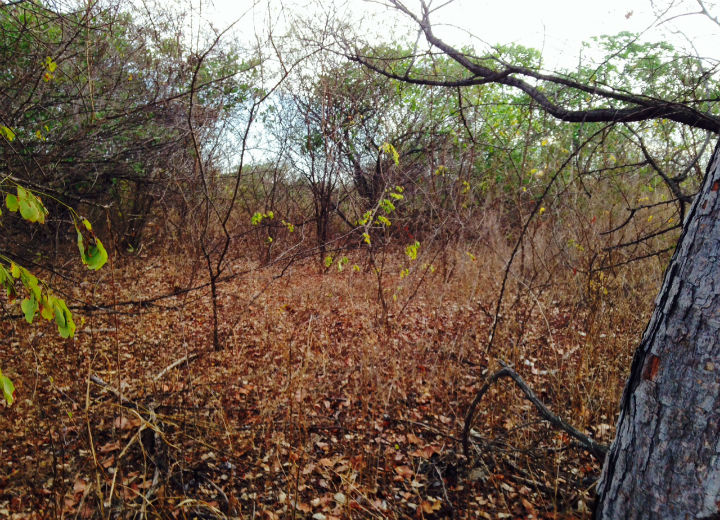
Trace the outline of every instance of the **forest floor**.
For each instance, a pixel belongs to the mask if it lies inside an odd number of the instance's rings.
[[[220,351],[213,350],[211,309],[208,289],[184,293],[179,290],[198,282],[169,258],[149,258],[83,275],[88,281],[67,289],[78,300],[103,305],[176,292],[174,296],[141,305],[122,305],[114,313],[74,311],[78,330],[73,339],[63,340],[49,324],[29,325],[19,320],[2,320],[0,367],[16,384],[16,403],[0,411],[0,518],[240,518],[329,520],[339,518],[587,518],[602,463],[563,433],[553,429],[508,379],[499,380],[484,397],[474,421],[470,458],[464,456],[460,439],[468,404],[502,359],[511,364],[552,411],[603,444],[613,439],[616,409],[633,352],[651,310],[657,274],[638,281],[628,276],[541,285],[529,291],[511,282],[492,351],[485,351],[500,283],[499,270],[460,252],[449,269],[440,268],[408,285],[399,297],[388,294],[386,322],[377,295],[377,278],[366,265],[321,271],[315,264],[296,264],[285,271],[232,266],[238,275],[220,286]]]

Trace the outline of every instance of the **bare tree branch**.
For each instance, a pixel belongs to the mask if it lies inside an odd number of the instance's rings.
[[[430,11],[425,0],[421,0],[422,16],[417,15],[399,0],[389,0],[390,4],[416,22],[431,45],[444,53],[464,68],[471,76],[458,79],[434,79],[411,76],[409,69],[405,74],[399,74],[377,64],[372,56],[366,56],[356,49],[348,53],[348,58],[361,63],[369,68],[390,78],[416,84],[454,87],[487,84],[491,83],[513,87],[527,94],[545,111],[557,119],[568,122],[634,122],[662,118],[668,119],[692,127],[720,133],[720,118],[692,107],[695,101],[684,103],[659,99],[637,94],[628,94],[599,86],[587,84],[556,74],[547,74],[525,67],[502,64],[503,68],[496,70],[484,65],[445,42],[434,34],[429,17]],[[565,87],[599,97],[604,100],[620,102],[622,106],[580,110],[571,110],[551,101],[540,88],[532,84],[527,80],[535,80],[543,83]]]
[[[476,395],[468,410],[465,420],[462,436],[463,449],[466,457],[470,458],[470,449],[469,438],[472,422],[476,409],[483,397],[494,383],[503,378],[511,378],[519,388],[536,408],[542,417],[556,427],[574,438],[584,447],[599,459],[604,459],[609,447],[599,443],[581,432],[550,411],[537,397],[532,390],[517,372],[507,365],[493,373]]]

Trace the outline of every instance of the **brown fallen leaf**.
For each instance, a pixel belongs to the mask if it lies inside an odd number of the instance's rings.
[[[441,449],[439,447],[431,445],[426,446],[418,449],[410,453],[410,455],[426,459],[430,459],[435,453],[440,453]]]
[[[113,441],[115,442],[110,442],[99,447],[98,451],[103,454],[120,449],[120,445],[119,441]]]
[[[521,502],[524,508],[529,512],[534,513],[535,511],[533,504],[523,497],[521,497]]]
[[[75,482],[73,486],[73,492],[76,493],[84,493],[87,488],[87,484],[83,479],[79,478]]]
[[[422,439],[421,439],[412,433],[408,433],[407,436],[407,441],[413,444],[420,445],[424,444],[423,443]]]
[[[414,471],[409,467],[405,465],[401,465],[403,466],[395,466],[394,471],[400,476],[407,479],[411,478],[414,474]]]
[[[427,514],[431,514],[438,511],[442,508],[442,502],[438,500],[426,501],[428,500],[423,500],[420,505],[423,511]]]

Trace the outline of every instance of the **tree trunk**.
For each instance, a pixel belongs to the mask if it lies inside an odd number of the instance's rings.
[[[621,403],[616,436],[606,459],[598,489],[595,519],[661,518],[666,519],[720,519],[720,190],[720,142],[715,150],[702,187],[687,217],[682,235],[665,277],[653,314],[634,357],[630,374]]]

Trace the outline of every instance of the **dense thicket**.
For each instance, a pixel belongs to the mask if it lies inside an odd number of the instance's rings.
[[[177,320],[193,332],[198,352],[184,354],[186,363],[211,341],[217,354],[245,333],[222,317],[229,305],[222,284],[278,265],[261,289],[247,276],[250,304],[300,260],[312,258],[310,272],[360,273],[372,296],[353,313],[373,315],[378,341],[387,343],[404,315],[431,278],[438,288],[456,284],[471,313],[451,341],[465,341],[468,359],[453,351],[442,355],[485,370],[497,359],[482,337],[502,337],[512,361],[526,363],[542,376],[523,353],[529,324],[540,313],[549,332],[565,319],[542,310],[586,312],[585,329],[591,333],[599,316],[648,280],[622,276],[628,263],[650,259],[658,269],[667,265],[712,153],[711,137],[720,130],[717,72],[707,60],[683,55],[667,43],[645,43],[629,32],[596,39],[591,45],[599,58],[569,70],[545,73],[541,52],[517,45],[498,46],[486,53],[473,48],[455,49],[434,37],[427,10],[418,18],[398,0],[388,3],[417,22],[433,53],[411,40],[391,43],[364,41],[345,25],[308,25],[298,16],[287,35],[268,34],[255,49],[244,48],[230,33],[196,27],[194,15],[106,0],[59,6],[55,1],[20,1],[0,6],[0,192],[11,197],[3,201],[0,264],[13,272],[0,278],[9,298],[1,303],[6,316],[17,317],[14,287],[22,282],[31,294],[20,306],[26,317],[50,301],[48,288],[21,270],[21,265],[59,268],[64,256],[46,254],[77,228],[84,264],[101,266],[97,258],[88,263],[82,243],[96,240],[82,216],[89,217],[98,236],[117,252],[181,253],[173,281],[162,280],[157,295],[140,286],[126,301],[83,303],[84,310],[161,309],[167,300],[207,292],[212,315]],[[17,211],[22,191],[42,198],[44,206],[28,195],[35,211],[47,206],[49,227]],[[536,336],[530,352],[556,348],[552,340]],[[64,338],[71,327],[60,319],[71,314],[63,301],[58,325]],[[555,353],[560,368],[577,349]],[[282,303],[281,310],[292,316],[298,311]],[[173,472],[156,463],[156,475]],[[235,314],[247,309],[232,299]],[[154,402],[146,415],[156,421]],[[512,285],[514,301],[504,301]],[[582,420],[598,420],[588,411]]]
[[[567,127],[546,116],[531,97],[498,84],[449,89],[384,79],[367,68],[323,55],[304,60],[266,104],[258,132],[265,148],[258,164],[240,171],[243,213],[235,233],[243,233],[251,215],[271,211],[280,218],[264,220],[267,233],[254,234],[270,260],[275,236],[289,237],[288,226],[310,226],[321,256],[328,243],[343,236],[340,246],[358,245],[371,228],[382,241],[394,237],[402,245],[419,240],[472,240],[482,236],[483,213],[491,207],[510,235],[562,165],[560,179],[546,195],[546,211],[574,211],[601,197],[607,230],[620,227],[603,245],[631,242],[642,233],[630,226],[619,226],[628,214],[648,220],[653,209],[663,210],[666,226],[657,224],[645,234],[657,236],[676,226],[701,176],[697,157],[707,144],[704,134],[667,120],[604,126],[602,122]],[[140,248],[145,228],[154,217],[180,237],[194,208],[192,192],[202,191],[200,163],[216,178],[228,170],[217,145],[217,136],[241,118],[235,108],[247,100],[253,85],[237,76],[251,61],[225,43],[209,45],[208,55],[188,44],[181,17],[159,12],[142,24],[132,9],[101,3],[60,12],[40,3],[23,2],[0,9],[2,37],[2,126],[12,133],[5,135],[2,158],[8,181],[19,181],[47,196],[75,206],[104,224],[109,215],[115,244],[124,251]],[[687,100],[689,91],[700,109],[717,87],[699,60],[679,56],[669,45],[639,44],[633,35],[623,34],[595,42],[606,54],[601,61],[562,74],[570,81],[645,91],[653,98]],[[459,76],[462,68],[449,57],[412,57],[414,76],[426,83]],[[537,70],[543,59],[537,51],[510,45],[481,60]],[[595,102],[597,95],[560,88],[546,95],[577,111]],[[403,189],[402,202],[396,205],[389,225],[375,218],[359,226],[397,186]],[[410,50],[389,46],[373,49],[373,58],[402,71]],[[222,181],[207,193],[219,200],[230,195],[217,186],[233,184]],[[254,88],[260,90],[269,80],[256,75]],[[679,209],[674,216],[663,209],[664,204]],[[21,250],[6,243],[5,250],[18,254]],[[203,148],[195,150],[191,131]],[[590,185],[603,184],[602,196]],[[196,102],[189,120],[189,100]]]
[[[227,46],[213,48],[198,71],[197,58],[184,33],[183,18],[157,9],[150,17],[120,3],[96,2],[58,7],[55,3],[21,2],[0,8],[0,91],[0,118],[5,132],[1,160],[5,187],[17,182],[37,191],[54,210],[58,206],[52,201],[71,205],[103,226],[108,218],[116,245],[124,251],[139,248],[147,223],[156,216],[160,200],[177,205],[183,200],[178,194],[194,178],[197,169],[195,153],[191,145],[187,111],[192,75],[197,74],[195,89],[194,131],[202,142],[211,142],[223,120],[243,98],[244,88],[236,76],[244,66],[238,54]],[[3,248],[17,255],[22,250],[6,241]],[[60,224],[60,234],[67,230]]]

